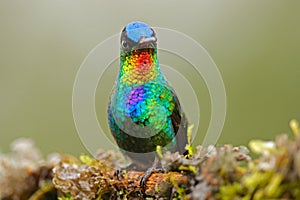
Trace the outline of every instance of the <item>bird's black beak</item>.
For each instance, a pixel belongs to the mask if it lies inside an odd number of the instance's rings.
[[[152,36],[154,37],[147,37],[149,38],[145,37],[142,37],[139,41],[138,43],[140,47],[148,47],[150,43],[151,44],[155,44],[157,40],[156,37]]]
[[[148,43],[152,42],[156,42],[157,38],[156,40],[156,37],[152,37],[148,38],[144,37],[139,40],[139,44]]]

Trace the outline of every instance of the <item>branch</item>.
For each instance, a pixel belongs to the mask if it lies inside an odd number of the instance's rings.
[[[159,173],[155,173],[151,174],[146,183],[146,187],[144,189],[140,187],[140,181],[143,176],[146,172],[132,171],[128,171],[123,178],[119,179],[116,177],[109,181],[109,184],[113,187],[118,190],[127,190],[141,193],[145,193],[145,195],[149,196],[153,196],[158,195],[158,190],[160,196],[164,196],[168,196],[169,189],[172,187],[172,183],[175,183],[179,185],[186,185],[189,183],[188,178],[187,176],[181,173],[177,172]],[[164,193],[168,193],[166,194],[164,195]]]
[[[63,191],[65,193],[69,193],[75,199],[82,199],[86,198],[91,199],[100,196],[105,199],[105,196],[110,198],[115,196],[138,197],[153,197],[157,196],[164,197],[168,197],[171,195],[172,187],[173,187],[176,182],[176,186],[181,185],[188,185],[189,181],[188,176],[182,173],[177,172],[159,173],[152,173],[148,179],[145,188],[140,187],[140,181],[146,172],[134,171],[127,171],[120,176],[114,176],[115,168],[110,168],[102,165],[98,166],[84,165],[79,166],[73,164],[61,163],[53,169],[54,175],[53,182],[55,185],[56,189]]]

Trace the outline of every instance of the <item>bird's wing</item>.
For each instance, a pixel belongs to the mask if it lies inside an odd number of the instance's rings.
[[[176,135],[176,150],[180,152],[181,154],[186,153],[185,147],[187,143],[187,135],[188,121],[184,113],[181,108],[178,97],[177,97],[176,93],[172,90],[171,91],[175,102],[175,106],[171,116],[173,128]]]

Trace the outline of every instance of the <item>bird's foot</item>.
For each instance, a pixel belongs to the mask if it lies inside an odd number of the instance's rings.
[[[119,180],[120,180],[125,177],[123,176],[127,173],[125,172],[131,170],[136,170],[137,168],[135,164],[131,164],[125,167],[120,167],[116,168],[114,172],[114,176]]]
[[[144,175],[142,177],[140,181],[140,187],[144,189],[146,187],[146,183],[148,179],[151,175],[151,174],[161,172],[161,173],[165,171],[161,168],[159,168],[155,166],[154,167],[148,168]]]
[[[123,177],[125,169],[123,168],[117,168],[114,172],[114,176],[119,180],[121,180],[124,176]]]

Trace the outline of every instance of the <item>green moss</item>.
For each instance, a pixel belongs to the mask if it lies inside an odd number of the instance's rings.
[[[144,190],[126,188],[126,184],[120,188],[115,188],[112,172],[119,167],[123,157],[118,153],[113,151],[99,151],[95,158],[83,154],[79,159],[69,155],[61,155],[60,162],[49,162],[43,161],[44,165],[40,165],[41,160],[23,160],[31,163],[31,169],[25,165],[19,168],[14,165],[21,155],[1,155],[0,169],[1,167],[0,182],[1,190],[0,199],[29,199],[33,200],[52,199],[66,200],[89,199],[99,200],[104,199],[155,199],[159,198],[166,199],[194,199],[225,200],[296,199],[300,199],[300,139],[298,121],[292,120],[290,125],[295,137],[290,139],[286,134],[279,135],[272,141],[253,140],[249,142],[250,151],[245,147],[234,147],[230,145],[216,147],[212,146],[206,148],[199,146],[195,148],[191,146],[190,139],[187,146],[188,156],[184,156],[177,153],[163,152],[159,146],[157,152],[161,160],[162,167],[168,175],[161,185],[155,185],[154,189],[146,194]],[[39,151],[28,141],[24,141],[28,147],[27,151],[22,151],[22,155],[28,155]],[[180,174],[189,181],[182,185],[171,175],[175,173]],[[131,172],[123,173],[123,179],[124,183]],[[247,154],[256,153],[257,157],[253,159]],[[54,166],[53,171],[53,178],[50,166]],[[16,186],[15,182],[19,184],[22,188]],[[188,133],[192,132],[190,127]],[[34,185],[29,185],[33,181]]]

